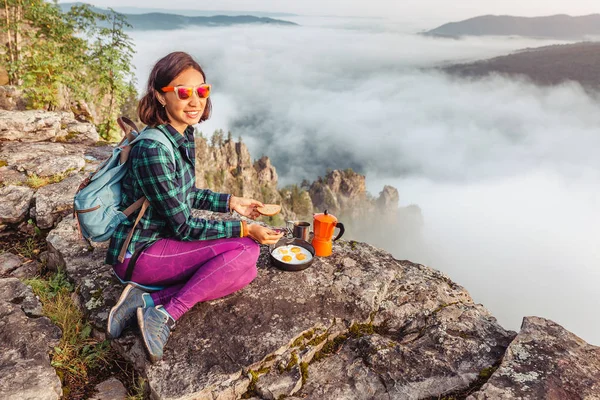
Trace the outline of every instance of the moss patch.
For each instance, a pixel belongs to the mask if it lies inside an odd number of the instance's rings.
[[[487,381],[493,374],[498,368],[498,367],[499,366],[495,365],[481,370],[478,375],[479,378],[484,379]]]
[[[277,357],[273,354],[269,356],[263,361],[268,362],[269,362],[275,359]]]
[[[55,142],[62,143],[68,142],[70,141],[78,135],[78,133],[76,132],[69,132],[68,134],[64,136],[60,136],[55,138]]]
[[[75,169],[69,169],[62,173],[57,174],[47,177],[40,177],[36,174],[33,174],[27,178],[26,185],[34,189],[35,189],[51,184],[58,183],[65,179]]]
[[[297,347],[303,345],[304,341],[306,340],[310,340],[314,335],[314,330],[309,330],[297,338],[292,342],[291,347]]]
[[[299,359],[298,356],[296,352],[292,352],[290,360],[286,366],[284,370],[286,371],[290,371],[294,366],[298,364]]]
[[[304,362],[303,362],[301,363],[300,364],[300,368],[302,379],[302,384],[304,385],[308,379],[308,363]]]
[[[349,334],[354,337],[361,337],[365,335],[371,335],[377,332],[376,331],[376,330],[372,323],[367,323],[363,324],[355,323],[349,329]]]
[[[1,160],[0,158],[0,167],[3,167],[8,165],[8,162],[5,160]]]
[[[337,353],[342,346],[344,342],[351,338],[359,338],[363,336],[376,334],[384,334],[388,331],[387,324],[383,323],[382,325],[375,325],[371,322],[367,323],[355,323],[349,328],[347,333],[338,336],[324,344],[320,351],[315,354],[312,361],[319,361],[329,356],[329,355]],[[327,332],[325,334],[313,339],[317,344],[321,342],[327,338]],[[375,316],[373,312],[370,317],[370,321],[372,321]],[[387,347],[394,347],[396,343],[392,343]]]
[[[251,380],[248,386],[247,391],[240,397],[243,399],[248,399],[257,396],[256,389],[256,383],[258,382],[259,376],[268,373],[271,369],[267,367],[257,370],[249,370],[250,378]]]
[[[327,339],[329,335],[328,331],[327,331],[321,335],[319,335],[315,337],[306,344],[309,346],[316,346],[318,345]]]
[[[342,346],[344,342],[348,339],[348,335],[339,335],[332,340],[327,342],[320,351],[315,354],[312,361],[319,361],[327,357],[332,354],[336,353]]]

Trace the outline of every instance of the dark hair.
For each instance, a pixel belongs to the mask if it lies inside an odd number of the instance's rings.
[[[140,121],[149,126],[153,127],[158,125],[165,124],[169,122],[167,114],[165,109],[159,101],[156,94],[159,92],[181,73],[189,68],[192,68],[200,72],[206,82],[206,76],[200,65],[188,54],[184,52],[172,52],[158,61],[154,66],[149,77],[147,87],[147,93],[143,96],[138,105],[138,114]],[[209,118],[212,110],[212,104],[209,96],[202,116],[199,121],[204,121]]]

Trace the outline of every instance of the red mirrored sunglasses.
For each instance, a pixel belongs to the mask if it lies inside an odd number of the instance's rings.
[[[179,100],[187,100],[192,97],[192,96],[195,91],[198,97],[204,99],[210,97],[211,88],[211,84],[203,84],[198,86],[192,87],[181,86],[169,87],[163,87],[161,90],[164,92],[175,92]]]

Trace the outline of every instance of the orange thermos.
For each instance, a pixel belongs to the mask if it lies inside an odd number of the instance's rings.
[[[332,251],[332,242],[341,238],[344,233],[345,229],[342,223],[338,221],[336,217],[330,214],[325,209],[324,213],[314,214],[313,228],[314,232],[314,236],[312,242],[314,248],[317,256],[324,257],[331,255]],[[334,232],[336,227],[340,230],[336,238],[332,240]]]

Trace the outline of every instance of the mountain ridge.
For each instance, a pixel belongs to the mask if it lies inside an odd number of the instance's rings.
[[[542,85],[555,85],[570,81],[579,83],[585,90],[592,91],[600,90],[600,77],[597,72],[600,61],[600,42],[582,42],[578,43],[555,45],[524,49],[511,54],[473,62],[446,66],[440,69],[451,75],[466,77],[480,77],[495,73],[506,75],[513,75],[525,76],[533,82]]]
[[[132,26],[129,30],[171,30],[182,29],[182,27],[195,26],[215,27],[220,26],[228,26],[244,24],[263,24],[289,26],[298,26],[296,23],[279,19],[250,15],[223,15],[201,16],[188,16],[179,14],[163,12],[149,12],[151,13],[133,14],[121,13],[127,18],[127,22]],[[63,12],[67,12],[74,6],[87,3],[76,2],[78,3],[61,3],[59,6]],[[98,7],[90,5],[92,10],[99,13],[109,13],[108,9]]]
[[[484,36],[488,35],[501,36],[520,36],[569,40],[576,39],[583,39],[589,36],[600,35],[600,14],[592,14],[581,16],[572,16],[565,14],[556,14],[556,15],[537,17],[524,17],[504,15],[483,15],[456,22],[450,22],[423,33],[427,36],[447,37],[454,38],[465,36]]]

